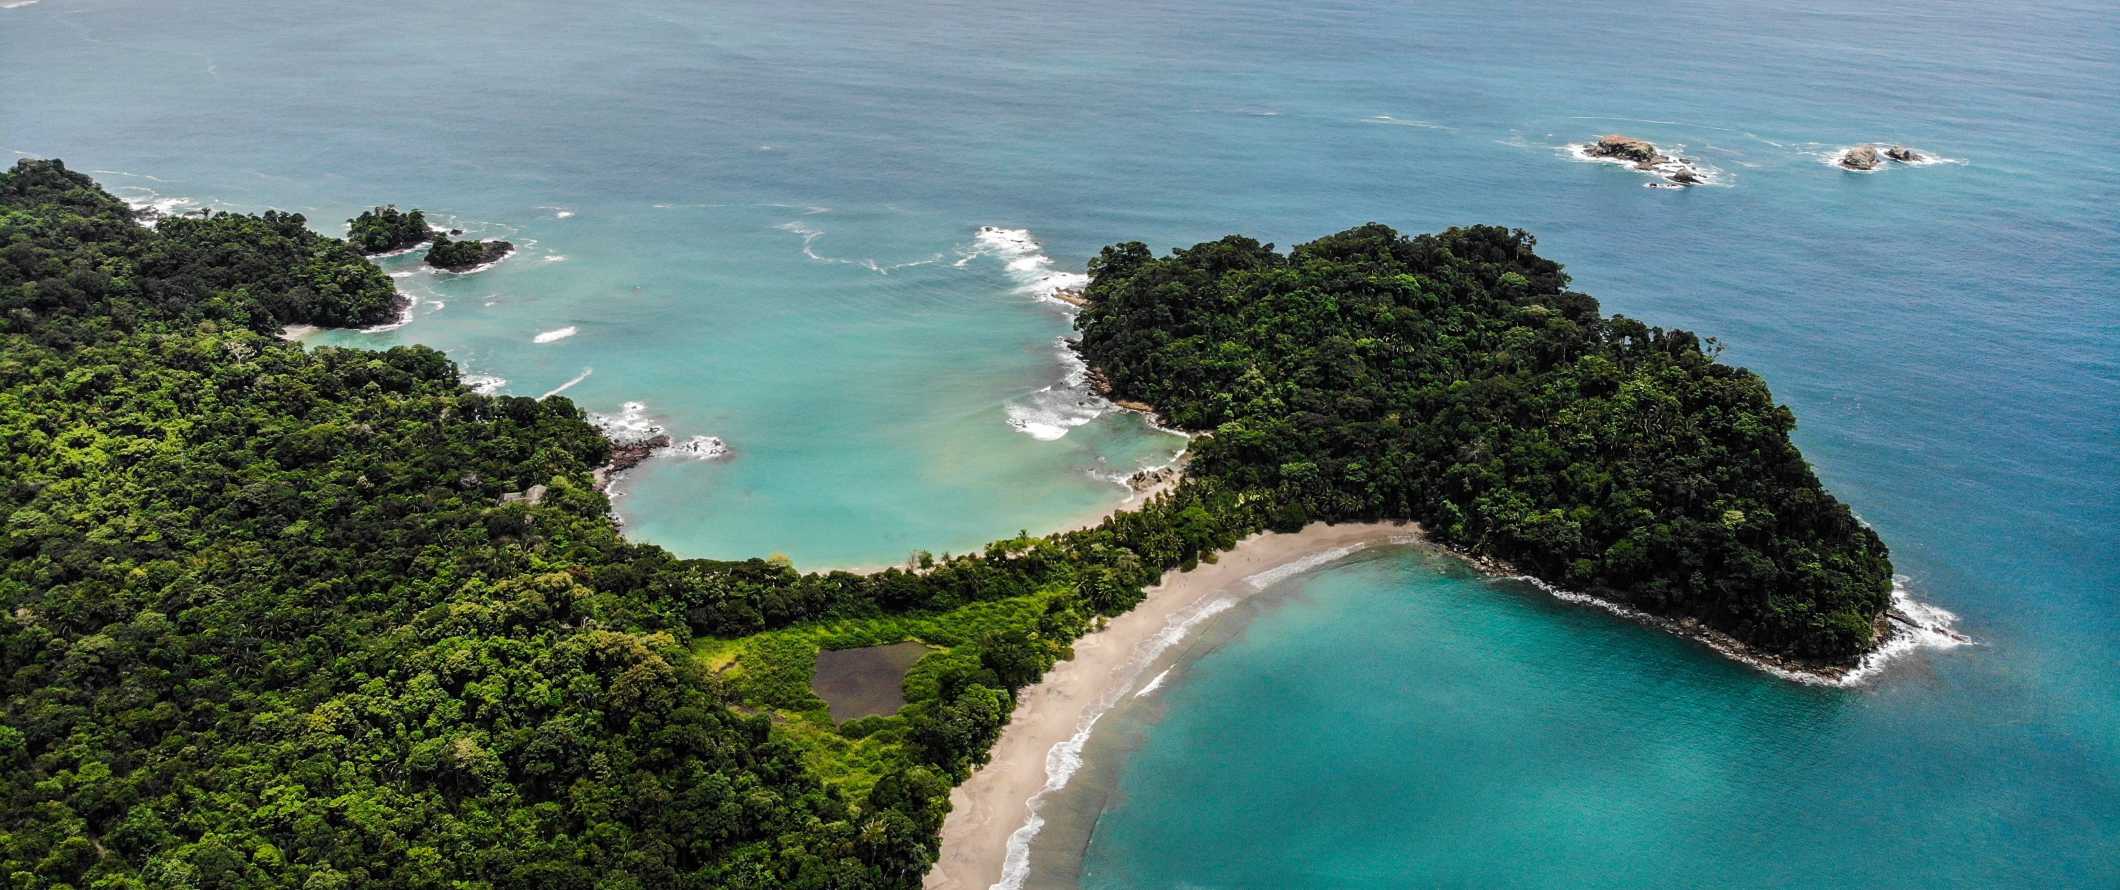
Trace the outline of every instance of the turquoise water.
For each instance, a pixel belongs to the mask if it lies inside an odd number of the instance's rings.
[[[804,566],[876,564],[1072,522],[1119,500],[1108,475],[1167,459],[1176,441],[1113,413],[1041,440],[1077,413],[1055,345],[1067,316],[1034,294],[1038,255],[1064,273],[1118,238],[1169,247],[1240,230],[1283,245],[1373,219],[1414,231],[1471,221],[1524,226],[1611,310],[1718,335],[1799,413],[1798,439],[1830,484],[1889,541],[1914,597],[1952,611],[1979,646],[1913,654],[1855,690],[1796,687],[1602,614],[1460,575],[1408,552],[1376,554],[1296,581],[1215,620],[1159,693],[1116,711],[1064,809],[1096,827],[1084,848],[1036,853],[1030,878],[1102,886],[2120,884],[2120,247],[2119,27],[2107,4],[1785,2],[1632,6],[1334,3],[819,4],[158,4],[45,0],[0,11],[0,151],[59,156],[138,197],[302,210],[324,224],[379,200],[417,205],[525,249],[486,273],[400,279],[423,302],[405,327],[331,343],[430,342],[515,393],[542,394],[592,370],[565,394],[606,415],[633,401],[676,436],[719,435],[734,451],[721,461],[657,460],[620,484],[629,533],[695,556],[787,552]],[[1664,192],[1631,171],[1571,159],[1565,144],[1614,129],[1680,147],[1715,170],[1717,186]],[[1861,176],[1827,166],[1833,148],[1868,140],[1903,142],[1952,161]],[[980,226],[1025,229],[1037,249],[996,250]]]

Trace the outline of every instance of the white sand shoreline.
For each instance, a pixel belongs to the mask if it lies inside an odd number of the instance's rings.
[[[1142,679],[1137,654],[1196,604],[1211,596],[1242,598],[1258,592],[1246,578],[1322,553],[1419,538],[1421,530],[1413,524],[1369,523],[1330,525],[1317,522],[1296,533],[1263,533],[1247,538],[1212,564],[1203,564],[1190,573],[1169,572],[1137,607],[1074,643],[1074,655],[1020,693],[1018,705],[991,754],[991,761],[951,792],[952,809],[943,827],[940,857],[924,883],[935,890],[982,890],[1001,880],[1012,837],[1033,816],[1032,801],[1048,787],[1048,752],[1072,739],[1085,722],[1126,691],[1113,686]]]

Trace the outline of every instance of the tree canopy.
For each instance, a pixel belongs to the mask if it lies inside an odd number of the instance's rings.
[[[407,212],[400,211],[392,204],[372,208],[349,220],[349,233],[346,240],[365,254],[372,255],[407,249],[429,240],[435,233],[431,231],[422,211],[417,209]]]
[[[1789,437],[1796,420],[1755,373],[1721,363],[1696,335],[1601,313],[1596,299],[1571,290],[1559,264],[1536,256],[1530,234],[1493,227],[1470,227],[1411,238],[1372,223],[1281,252],[1237,235],[1156,258],[1139,242],[1107,247],[1094,262],[1081,326],[1083,354],[1120,397],[1147,401],[1180,427],[1213,432],[1195,450],[1194,471],[1229,487],[1271,493],[1281,527],[1321,519],[1417,519],[1446,543],[1514,564],[1541,579],[1669,616],[1697,618],[1767,652],[1838,661],[1868,649],[1889,596],[1891,569],[1884,544],[1823,488]]]
[[[590,476],[611,448],[570,401],[473,394],[438,351],[311,349],[272,336],[283,324],[360,325],[388,318],[399,300],[386,277],[345,242],[312,233],[298,214],[217,214],[141,227],[125,205],[58,161],[22,160],[0,178],[0,860],[13,887],[915,887],[933,858],[950,786],[986,759],[1022,688],[1100,617],[1126,611],[1165,570],[1187,568],[1263,528],[1322,518],[1416,517],[1459,546],[1671,614],[1698,615],[1775,651],[1843,658],[1863,645],[1889,570],[1881,543],[1825,494],[1786,438],[1792,420],[1753,375],[1715,363],[1692,336],[1605,317],[1519,234],[1482,228],[1411,239],[1368,226],[1281,254],[1240,238],[1155,258],[1137,243],[1109,248],[1095,264],[1082,348],[1120,393],[1148,399],[1204,437],[1193,479],[1090,530],[1014,538],[872,574],[800,573],[783,560],[691,561],[622,538]],[[918,636],[943,648],[915,665],[901,714],[820,728],[776,721],[805,695],[801,644],[835,634],[867,644]],[[714,645],[772,650],[785,672],[725,677],[698,655]],[[874,756],[856,771],[817,753],[863,746]]]

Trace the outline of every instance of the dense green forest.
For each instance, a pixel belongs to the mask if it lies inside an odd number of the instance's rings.
[[[1281,254],[1235,239],[1154,260],[1136,244],[1109,249],[1096,265],[1084,346],[1121,392],[1154,400],[1178,423],[1206,431],[1195,479],[1090,531],[1001,539],[975,555],[917,555],[901,570],[801,574],[783,561],[692,561],[622,539],[589,476],[611,449],[569,401],[472,394],[432,349],[309,349],[273,336],[285,324],[373,324],[397,311],[391,282],[345,242],[312,234],[299,214],[219,214],[140,227],[127,206],[58,162],[25,160],[0,176],[0,788],[0,868],[15,887],[913,887],[932,860],[949,788],[985,759],[1021,689],[1102,616],[1125,612],[1166,569],[1191,567],[1254,531],[1323,517],[1418,517],[1461,546],[1673,613],[1698,614],[1775,650],[1843,657],[1861,647],[1883,598],[1884,549],[1820,488],[1786,439],[1791,420],[1752,375],[1714,363],[1691,337],[1604,318],[1517,234],[1483,228],[1408,241],[1376,226]],[[938,647],[906,678],[907,708],[834,726],[804,686],[816,649],[913,638]],[[542,483],[542,499],[502,499]]]
[[[349,233],[346,240],[365,254],[378,254],[407,249],[429,240],[435,233],[431,231],[422,211],[415,209],[409,212],[400,211],[392,204],[370,209],[349,220]]]
[[[1601,314],[1596,299],[1570,290],[1559,265],[1534,255],[1531,235],[1490,226],[1408,238],[1372,223],[1281,252],[1237,235],[1156,258],[1139,242],[1108,247],[1092,264],[1080,349],[1118,396],[1147,401],[1180,427],[1214,432],[1198,446],[1193,470],[1230,488],[1271,493],[1277,526],[1294,528],[1309,520],[1417,519],[1448,544],[1515,564],[1538,578],[1669,616],[1696,618],[1769,652],[1841,661],[1873,646],[1876,620],[1888,604],[1891,568],[1883,542],[1825,490],[1789,438],[1796,421],[1756,374],[1720,363],[1695,335]]]

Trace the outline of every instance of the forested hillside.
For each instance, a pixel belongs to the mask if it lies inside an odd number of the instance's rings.
[[[1015,700],[1099,616],[1125,612],[1166,569],[1188,567],[1267,525],[1356,516],[1420,517],[1459,545],[1672,612],[1700,614],[1774,650],[1841,657],[1860,649],[1883,596],[1884,548],[1822,491],[1786,439],[1791,420],[1752,375],[1711,362],[1691,338],[1604,318],[1518,235],[1485,229],[1409,241],[1373,227],[1281,254],[1235,239],[1154,260],[1136,244],[1109,249],[1096,267],[1084,347],[1123,393],[1151,399],[1185,426],[1209,430],[1193,481],[1094,530],[1016,539],[871,575],[799,573],[782,562],[685,560],[621,538],[589,476],[610,448],[568,400],[475,395],[436,351],[308,349],[272,336],[284,324],[372,324],[398,310],[389,280],[344,242],[310,232],[298,214],[217,214],[140,226],[126,206],[56,161],[22,161],[0,178],[0,867],[15,887],[914,887],[931,861],[950,786],[984,760]],[[921,661],[900,714],[833,724],[799,721],[803,646],[891,641],[915,634],[949,649]],[[735,650],[795,673],[718,673],[705,655]],[[503,497],[547,485],[541,500]]]
[[[140,227],[127,207],[56,161],[24,161],[0,176],[0,653],[0,868],[22,887],[802,887],[915,886],[931,859],[949,785],[982,759],[1012,707],[1011,689],[1033,680],[1097,612],[1122,612],[1160,572],[1231,544],[1254,524],[1234,500],[1204,486],[1088,533],[998,543],[985,552],[872,575],[801,575],[778,563],[686,561],[621,539],[588,475],[610,447],[566,398],[482,397],[461,386],[455,366],[432,349],[306,349],[268,334],[286,324],[359,324],[391,317],[396,299],[387,278],[340,241],[309,233],[299,216],[222,214]],[[818,781],[772,724],[692,656],[694,635],[738,636],[811,619],[936,612],[1036,593],[1046,605],[1029,625],[965,643],[903,715],[874,721],[884,774],[865,776],[858,798]],[[536,484],[550,486],[538,504],[501,498]]]
[[[1839,661],[1873,646],[1876,620],[1888,603],[1891,568],[1882,542],[1824,489],[1789,438],[1796,421],[1756,374],[1724,364],[1694,334],[1601,315],[1596,299],[1570,290],[1559,265],[1534,255],[1528,233],[1480,226],[1409,238],[1374,223],[1280,252],[1236,235],[1156,259],[1138,242],[1109,247],[1092,264],[1081,351],[1120,397],[1149,401],[1180,427],[1214,432],[1198,447],[1195,471],[1235,489],[1271,492],[1280,527],[1317,519],[1412,518],[1460,549],[1509,561],[1542,579],[1665,615],[1697,618],[1768,652]]]

